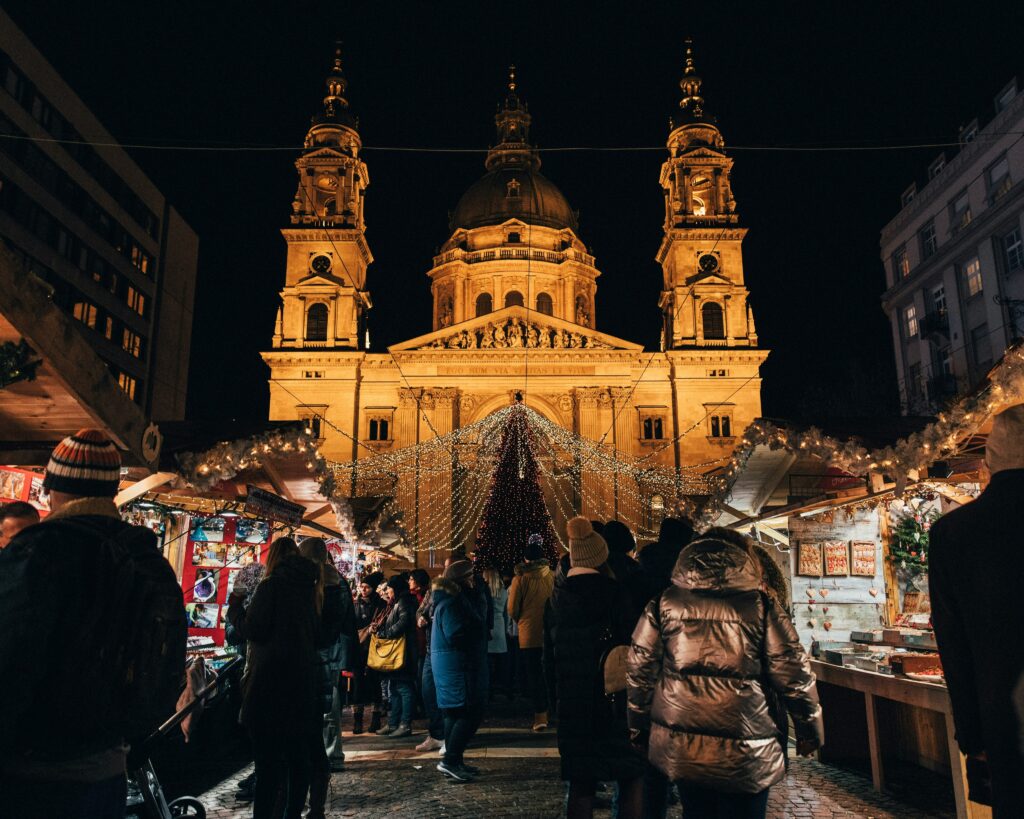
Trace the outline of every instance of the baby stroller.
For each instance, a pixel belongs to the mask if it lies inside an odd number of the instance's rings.
[[[139,819],[206,819],[206,809],[197,798],[189,796],[183,796],[167,802],[150,758],[155,743],[167,736],[219,692],[235,671],[241,668],[244,658],[236,657],[223,666],[211,682],[196,692],[193,700],[173,715],[147,738],[130,750],[128,761],[128,786],[127,815]]]

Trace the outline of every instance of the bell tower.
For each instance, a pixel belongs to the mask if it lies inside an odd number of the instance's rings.
[[[339,44],[335,49],[332,67],[327,76],[321,110],[313,118],[300,155],[295,162],[299,182],[291,208],[290,225],[281,231],[287,245],[286,278],[273,336],[273,348],[364,349],[366,312],[373,306],[366,285],[366,270],[373,259],[365,239],[364,196],[369,180],[366,164],[360,159],[361,143],[357,118],[350,112]]]
[[[692,42],[687,40],[685,69],[680,85],[682,92],[679,114],[669,120],[668,157],[661,169],[660,181],[665,197],[664,237],[656,257],[663,269],[663,288],[659,302],[663,315],[663,349],[722,347],[757,347],[757,336],[743,273],[742,242],[747,230],[741,227],[731,186],[732,158],[726,155],[724,139],[713,118],[705,113],[702,82],[694,66]]]

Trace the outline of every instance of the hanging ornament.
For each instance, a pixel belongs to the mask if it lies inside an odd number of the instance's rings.
[[[873,598],[878,596],[879,590],[876,588],[872,587],[868,589],[869,596],[870,594]]]
[[[808,587],[805,591],[806,591],[806,593],[809,598],[813,598],[815,593],[813,589],[814,588]]]
[[[818,593],[822,598],[826,598],[828,596],[829,590],[825,588],[818,589]]]
[[[816,620],[810,618],[807,622],[808,627],[812,628],[816,627]]]
[[[830,620],[826,620],[822,623],[823,627],[826,631],[830,631],[832,627],[832,623]]]

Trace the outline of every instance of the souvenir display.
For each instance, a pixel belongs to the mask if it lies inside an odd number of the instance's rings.
[[[821,543],[815,542],[804,542],[802,541],[798,543],[798,563],[797,574],[803,576],[821,577],[823,573],[822,556],[822,547]]]
[[[824,574],[828,576],[847,576],[849,573],[849,553],[846,541],[829,541],[824,543]]]
[[[853,541],[850,546],[851,554],[851,569],[850,573],[852,576],[871,577],[876,576],[876,544],[872,541]]]

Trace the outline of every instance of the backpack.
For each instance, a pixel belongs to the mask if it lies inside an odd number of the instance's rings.
[[[67,529],[77,539],[99,540],[95,554],[95,587],[91,592],[91,606],[80,614],[82,639],[70,647],[67,667],[74,669],[75,699],[90,711],[87,717],[131,742],[145,738],[174,713],[183,682],[187,628],[182,592],[173,570],[158,549],[152,533],[140,527],[126,526],[112,536],[70,517],[47,525]]]

